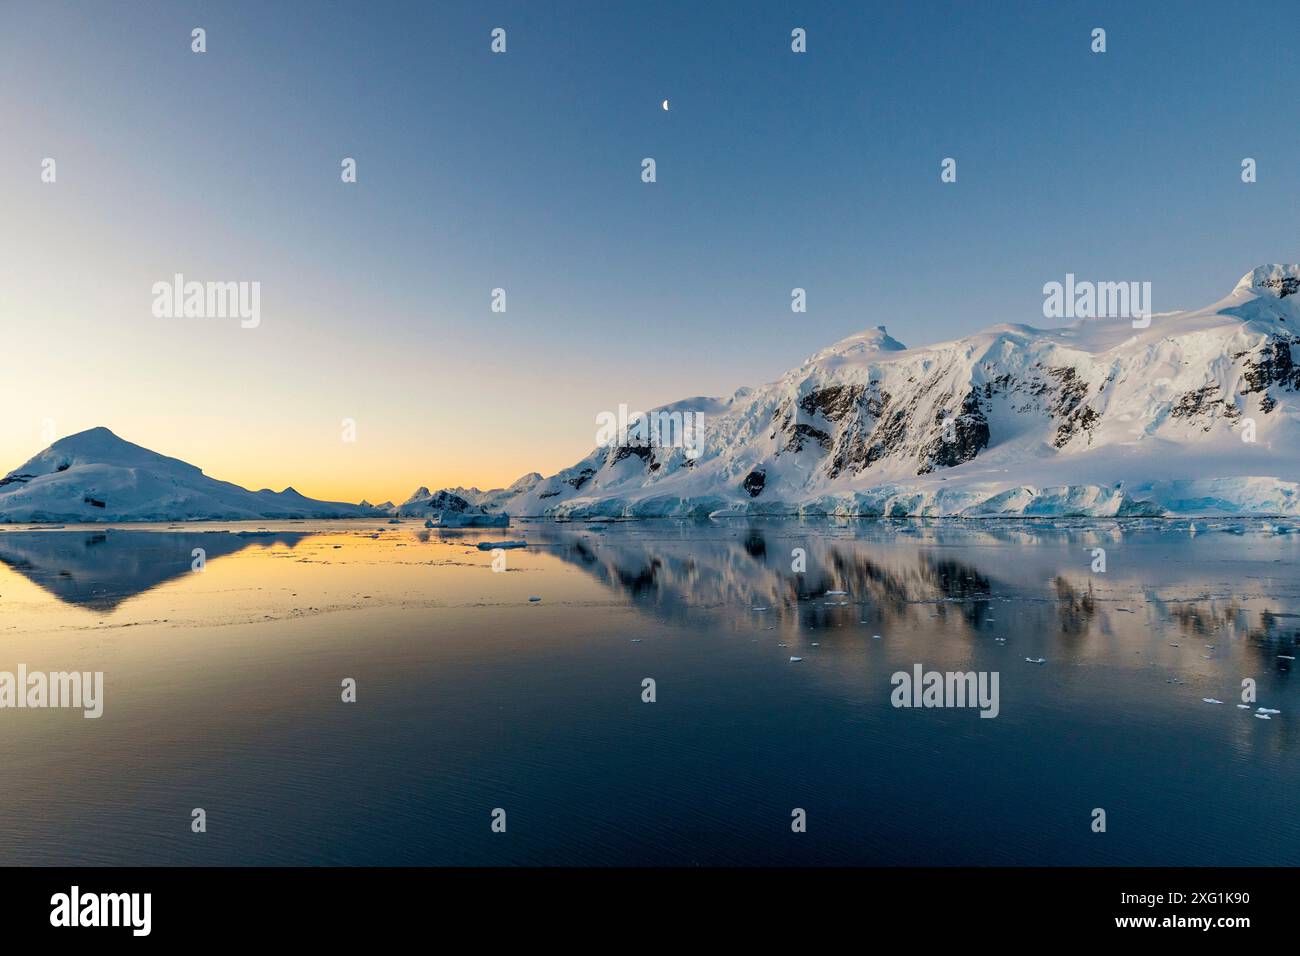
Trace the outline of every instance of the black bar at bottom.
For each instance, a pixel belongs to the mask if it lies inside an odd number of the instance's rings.
[[[1294,871],[1285,869],[938,868],[934,869],[216,869],[47,869],[0,869],[0,915],[6,939],[37,937],[87,944],[263,941],[384,943],[432,931],[438,941],[453,944],[446,931],[470,932],[487,944],[515,938],[524,943],[602,937],[612,946],[642,938],[666,943],[713,935],[733,945],[747,939],[763,942],[843,930],[865,940],[884,932],[902,932],[922,943],[944,938],[1016,941],[1104,936],[1180,940],[1195,935],[1221,942],[1260,941],[1291,931],[1296,898]],[[118,926],[52,925],[117,920]],[[74,885],[78,904],[76,920],[71,916]],[[149,893],[146,936],[143,898]]]

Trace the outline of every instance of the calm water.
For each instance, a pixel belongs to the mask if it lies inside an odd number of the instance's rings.
[[[518,525],[506,531],[439,533],[410,522],[24,530],[0,531],[0,669],[104,671],[105,711],[98,721],[69,710],[0,710],[0,864],[1300,864],[1300,701],[1292,669],[1300,622],[1299,535],[1258,523],[1078,523],[765,522]],[[889,675],[919,663],[936,670],[1000,673],[1000,716],[981,720],[974,709],[894,709]],[[475,543],[526,536],[530,548],[508,552],[504,574]],[[1253,710],[1236,708],[1246,676],[1259,686]],[[192,807],[207,810],[207,833],[190,832]],[[357,703],[340,701],[342,678],[358,681]],[[794,807],[807,810],[807,833],[790,832]],[[507,833],[490,832],[495,807],[507,810]],[[1095,807],[1107,811],[1107,833],[1090,831]],[[1092,573],[1093,548],[1106,549],[1107,572]],[[657,702],[641,702],[644,677],[656,680]],[[193,548],[206,550],[207,570],[191,572]],[[794,548],[806,552],[806,572],[791,572]],[[1255,705],[1279,709],[1270,721],[1253,718]]]

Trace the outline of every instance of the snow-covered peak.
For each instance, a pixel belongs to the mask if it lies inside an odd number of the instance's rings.
[[[66,471],[73,466],[88,465],[107,465],[126,468],[143,468],[186,474],[201,474],[200,469],[174,458],[166,457],[123,439],[102,425],[60,439],[10,473],[7,477],[18,475],[37,476]]]
[[[544,479],[540,473],[532,472],[521,477],[508,486],[506,491],[514,493],[519,493],[529,490]]]
[[[1281,299],[1300,292],[1300,265],[1292,264],[1266,264],[1256,268],[1242,277],[1234,289],[1234,293],[1244,292]]]
[[[873,328],[857,333],[819,351],[810,357],[805,364],[822,363],[837,359],[849,359],[880,352],[905,351],[908,347],[889,335],[884,324]]]
[[[430,488],[422,486],[414,491],[403,504],[411,504],[424,499],[428,499],[431,495]]]
[[[97,427],[60,439],[0,480],[0,522],[37,521],[103,521],[369,517],[377,513],[371,507],[313,500],[290,488],[280,493],[264,489],[256,492],[205,476],[200,468],[121,439],[107,428]]]

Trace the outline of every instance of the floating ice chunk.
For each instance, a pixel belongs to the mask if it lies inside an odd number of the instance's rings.
[[[1042,664],[1046,663],[1046,658],[1032,658],[1026,657],[1025,660],[1026,662],[1036,664]]]
[[[829,590],[825,592],[825,596],[843,596],[848,594],[848,591],[838,590]]]
[[[761,612],[767,611],[769,609],[766,607],[752,607],[751,609],[752,611]]]
[[[485,551],[499,549],[508,549],[523,548],[527,547],[527,542],[523,540],[513,540],[494,542],[488,541],[477,543],[478,550]]]
[[[1289,660],[1294,660],[1296,659],[1294,655],[1279,654],[1277,657],[1278,659]]]
[[[813,647],[818,647],[821,645],[817,642],[814,642],[810,645]]]
[[[876,635],[871,636],[873,640],[878,640],[883,639],[881,635],[876,634]]]
[[[1211,704],[1223,704],[1224,702],[1220,700],[1213,698],[1205,697],[1207,698],[1202,698],[1203,702]]]
[[[528,600],[532,603],[540,602],[543,599],[539,596],[530,596]]]
[[[1269,720],[1272,718],[1266,714],[1257,713],[1252,716],[1258,719]]]
[[[1257,708],[1257,713],[1264,714],[1280,714],[1281,710],[1263,707]]]
[[[630,643],[641,643],[643,639],[631,639]]]
[[[791,656],[788,660],[792,663],[797,662],[801,662],[804,658],[796,656]]]

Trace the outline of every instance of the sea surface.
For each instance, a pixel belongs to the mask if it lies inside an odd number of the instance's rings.
[[[96,720],[69,709],[0,709],[0,864],[431,865],[1300,865],[1300,703],[1293,660],[1300,631],[1300,532],[1270,522],[784,521],[517,523],[510,528],[454,532],[377,521],[62,528],[9,526],[0,533],[0,671],[103,671],[104,715]],[[998,717],[967,707],[894,707],[892,674],[922,670],[998,674]],[[528,547],[494,553],[477,544],[526,539]],[[192,832],[193,809],[205,811],[206,832]],[[356,681],[356,702],[343,702],[345,679]],[[1255,688],[1243,709],[1243,680]]]

